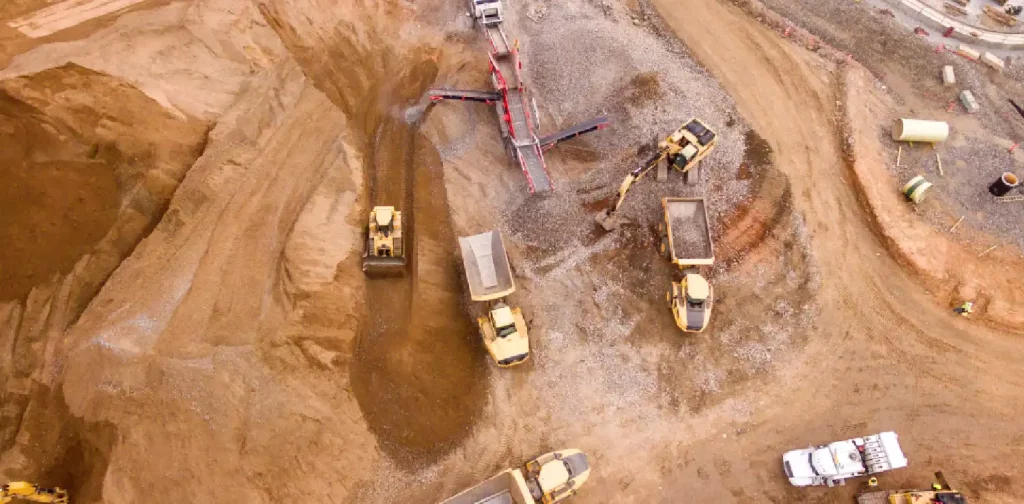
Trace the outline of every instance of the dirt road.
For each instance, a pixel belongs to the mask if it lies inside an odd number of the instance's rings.
[[[899,432],[911,461],[910,469],[895,476],[901,483],[926,482],[932,470],[943,469],[954,474],[960,485],[985,497],[985,502],[1012,502],[1007,492],[1021,488],[1008,477],[1020,470],[1021,429],[1007,420],[1021,415],[1022,381],[1015,369],[1023,354],[1017,338],[965,322],[934,302],[888,255],[865,216],[844,162],[836,125],[837,102],[836,69],[760,25],[733,6],[722,2],[653,0],[666,22],[733,96],[741,113],[773,147],[775,165],[790,178],[794,207],[806,220],[815,259],[822,265],[821,322],[805,355],[766,386],[772,389],[757,416],[758,435],[737,440],[739,451],[777,453],[786,446],[825,441],[832,436],[892,428]],[[682,481],[676,487],[706,495],[717,489],[753,495],[778,491],[724,479],[715,486]],[[824,491],[799,494],[824,499]],[[736,481],[750,477],[738,470]],[[730,450],[719,441],[715,450]]]

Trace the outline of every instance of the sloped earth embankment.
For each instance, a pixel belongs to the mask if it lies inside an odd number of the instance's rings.
[[[0,400],[5,406],[1,415],[0,449],[5,453],[0,471],[16,470],[26,478],[39,477],[71,488],[86,499],[96,498],[113,436],[108,424],[73,418],[64,402],[60,376],[67,346],[62,333],[73,324],[119,264],[161,219],[180,181],[206,144],[207,125],[199,120],[178,118],[126,81],[72,64],[0,82],[0,176],[4,181],[0,194],[0,306],[0,347],[5,348],[0,363]]]

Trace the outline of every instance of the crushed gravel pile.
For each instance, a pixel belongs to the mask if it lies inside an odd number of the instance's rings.
[[[704,196],[708,201],[708,213],[715,222],[749,194],[749,180],[737,180],[737,173],[745,155],[747,126],[738,118],[733,102],[715,80],[691,60],[679,40],[662,37],[647,23],[636,24],[628,11],[616,3],[548,2],[545,16],[538,22],[519,17],[527,81],[533,88],[539,107],[555,120],[541,126],[544,132],[560,129],[598,115],[608,115],[612,126],[575,142],[584,142],[600,155],[578,186],[587,203],[611,196],[627,174],[654,153],[656,144],[691,118],[700,118],[720,136],[716,150],[703,161],[703,181],[698,187],[686,187],[679,172],[670,172],[668,183],[655,182],[654,174],[634,185],[619,216],[644,225],[653,225],[660,217],[660,198],[666,196]]]
[[[671,223],[671,238],[675,256],[680,259],[687,258],[707,258],[712,255],[711,244],[708,240],[708,231],[704,215],[703,206],[698,203],[688,202],[673,202],[668,205],[669,216]]]

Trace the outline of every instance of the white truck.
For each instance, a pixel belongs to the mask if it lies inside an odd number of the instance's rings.
[[[671,282],[671,290],[667,292],[666,297],[678,327],[685,332],[701,332],[706,328],[710,320],[714,297],[713,287],[700,272],[700,268],[708,268],[714,264],[714,250],[704,198],[663,198],[664,222],[659,228],[662,236],[659,251],[684,272],[682,279],[678,282]]]
[[[526,463],[523,469],[507,469],[488,479],[442,502],[441,504],[554,504],[573,496],[578,489],[589,477],[590,468],[586,455],[578,449],[567,449],[548,453]]]
[[[891,470],[906,467],[908,462],[904,455],[894,432],[889,431],[873,435],[836,442],[825,445],[790,451],[783,455],[784,470],[791,484],[795,486],[826,486],[845,485],[846,479],[885,472]]]

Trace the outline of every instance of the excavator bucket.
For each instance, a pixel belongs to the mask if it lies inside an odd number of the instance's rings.
[[[600,211],[595,217],[595,221],[606,231],[614,231],[618,229],[622,223],[621,219],[614,215],[610,215],[608,211]]]

